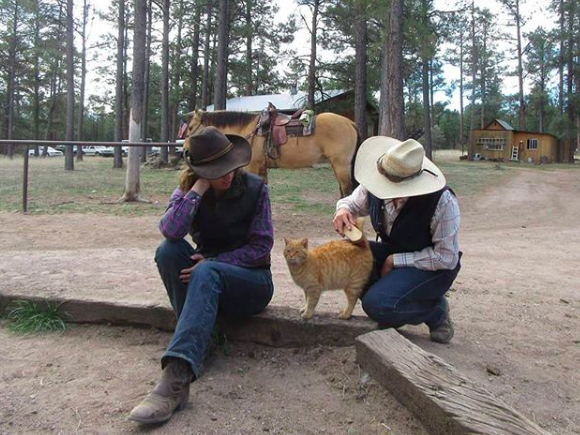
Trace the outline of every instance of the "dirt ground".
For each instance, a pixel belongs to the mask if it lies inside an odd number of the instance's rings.
[[[476,197],[459,197],[462,211],[461,249],[464,253],[460,274],[449,296],[457,334],[449,347],[429,342],[426,326],[404,328],[403,333],[419,346],[438,355],[553,434],[580,434],[580,204],[578,192],[580,170],[543,170],[518,168],[500,188],[488,189]],[[232,357],[218,356],[194,390],[188,412],[180,415],[158,433],[236,433],[422,434],[421,426],[372,382],[365,400],[358,398],[361,386],[353,348],[297,350],[234,346]],[[123,417],[157,376],[157,361],[170,335],[148,330],[77,326],[69,329],[63,337],[47,336],[22,339],[0,329],[0,433],[132,433]],[[156,217],[127,218],[85,215],[34,216],[0,213],[0,292],[168,304],[151,258],[160,239]],[[301,218],[299,227],[292,216],[274,205],[276,240],[273,256],[273,270],[276,289],[273,304],[300,307],[303,293],[292,283],[282,256],[283,237],[307,235],[314,245],[335,237],[328,216]],[[323,295],[318,311],[338,312],[344,297],[337,292]],[[356,314],[363,314],[359,304]]]

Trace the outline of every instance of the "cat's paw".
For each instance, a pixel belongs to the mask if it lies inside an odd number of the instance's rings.
[[[342,320],[347,320],[351,318],[351,314],[347,313],[346,313],[343,311],[342,311],[338,314],[338,318]]]
[[[311,319],[313,317],[313,313],[308,313],[305,309],[303,313],[302,311],[301,314],[302,319],[307,320]]]

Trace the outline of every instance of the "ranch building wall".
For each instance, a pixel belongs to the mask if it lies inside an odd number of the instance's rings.
[[[469,152],[469,159],[472,160],[479,155],[484,159],[498,161],[507,161],[514,160],[533,163],[547,163],[562,162],[565,157],[563,147],[559,144],[559,140],[553,135],[515,130],[505,122],[499,120],[495,120],[483,129],[472,130],[470,135]]]

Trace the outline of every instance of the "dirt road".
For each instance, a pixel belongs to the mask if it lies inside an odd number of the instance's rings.
[[[580,202],[578,193],[580,170],[518,169],[502,187],[487,190],[477,197],[460,197],[462,212],[461,246],[464,253],[462,270],[449,297],[457,333],[450,347],[429,343],[426,327],[406,327],[402,333],[420,346],[442,357],[506,402],[521,411],[554,434],[580,434]],[[0,291],[167,304],[152,258],[155,247],[161,239],[156,229],[157,218],[127,218],[81,215],[47,216],[23,216],[19,214],[0,214]],[[83,353],[82,358],[71,344],[67,351],[46,343],[47,338],[21,340],[1,332],[0,345],[4,350],[0,362],[4,366],[1,383],[15,391],[22,377],[30,376],[37,385],[44,378],[43,369],[25,370],[27,355],[38,360],[54,351],[61,358],[68,351],[85,371],[112,355],[92,352],[84,346],[100,334],[111,334],[117,354],[123,356],[120,373],[116,370],[98,371],[85,381],[90,385],[107,382],[107,391],[118,387],[111,379],[121,375],[129,383],[145,380],[156,371],[152,359],[159,356],[167,337],[163,335],[145,349],[124,345],[126,340],[136,340],[134,331],[83,330],[80,339],[66,335],[61,343],[75,343]],[[335,237],[327,217],[303,217],[298,228],[296,219],[274,205],[276,240],[273,258],[276,292],[273,304],[300,307],[302,294],[291,281],[282,256],[283,236],[306,235],[316,244]],[[116,422],[119,417],[106,399],[87,403],[84,411],[96,414],[113,413],[109,418]],[[319,311],[338,312],[344,296],[336,293],[323,295]],[[7,431],[6,422],[22,423],[22,419],[2,408],[0,433],[27,433]],[[124,412],[138,393],[117,396],[118,408]],[[74,392],[64,382],[50,394],[64,393],[75,404]],[[23,402],[20,409],[40,413],[44,406],[27,408]],[[280,372],[274,376],[305,376],[300,372]],[[145,366],[144,373],[134,373],[140,362]],[[349,433],[378,433],[376,428]],[[69,420],[74,423],[76,417],[71,404]],[[118,433],[86,429],[86,433]],[[326,433],[348,433],[343,425],[339,430]],[[71,370],[70,363],[63,359],[61,364]],[[280,407],[274,399],[271,406]],[[6,399],[0,394],[0,404]],[[297,235],[296,228],[304,229]],[[361,314],[360,305],[355,313]]]

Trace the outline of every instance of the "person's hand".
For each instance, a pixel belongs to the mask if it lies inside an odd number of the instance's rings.
[[[394,269],[394,265],[393,256],[389,255],[386,259],[381,269],[380,276],[382,277],[390,272]]]
[[[344,208],[340,208],[336,213],[333,219],[333,224],[336,231],[342,236],[344,236],[344,231],[345,227],[350,230],[355,224],[355,220],[353,216],[348,209]]]
[[[196,180],[196,181],[192,187],[191,191],[192,190],[201,196],[203,196],[207,190],[211,187],[210,181],[206,179],[200,178]]]
[[[200,254],[195,254],[191,256],[191,258],[195,263],[191,268],[188,268],[181,270],[179,278],[183,283],[189,283],[191,274],[196,267],[203,261],[206,259]]]

